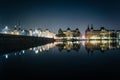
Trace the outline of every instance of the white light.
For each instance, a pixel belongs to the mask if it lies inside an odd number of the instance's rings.
[[[41,53],[42,51],[41,47],[40,49],[39,49]]]
[[[34,46],[33,50],[35,51],[36,49]]]
[[[22,52],[23,53],[25,53],[24,49]]]
[[[8,26],[5,26],[5,29],[8,29]]]
[[[36,55],[39,51],[37,50],[35,50]]]
[[[31,50],[32,50],[32,48],[28,49]]]
[[[4,31],[5,34],[8,32]]]
[[[8,59],[8,55],[6,53],[5,58]]]

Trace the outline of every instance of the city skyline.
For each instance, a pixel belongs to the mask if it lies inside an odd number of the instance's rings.
[[[79,29],[79,28],[74,29],[74,30],[69,28],[69,27],[65,30],[64,30],[60,28],[56,31],[59,33],[55,33],[49,30],[50,29],[46,29],[44,30],[39,28],[31,29],[24,29],[19,26],[18,27],[16,26],[12,29],[7,26],[6,26],[2,29],[0,30],[0,34],[2,35],[17,36],[24,36],[28,37],[27,36],[31,37],[35,38],[33,37],[47,38],[51,38],[57,41],[74,41],[78,40],[76,41],[85,40],[119,40],[120,38],[120,30],[117,30],[113,29],[113,30],[105,28],[106,27],[102,27],[99,29],[95,29],[92,23],[90,26],[89,24],[87,28],[84,32],[86,33],[84,34],[82,34],[80,30]]]
[[[42,27],[36,26],[35,28],[35,26],[28,28],[30,27],[25,28],[27,27],[21,26],[21,23],[20,25],[18,24],[11,26],[5,25],[0,27],[0,30],[5,29],[3,28],[7,27],[13,30],[15,28],[19,28],[25,30],[29,30],[30,29],[34,30],[37,29],[46,30],[47,29],[56,34],[57,34],[59,29],[62,29],[63,31],[67,29],[67,28],[71,28],[69,29],[73,30],[78,28],[82,34],[85,34],[85,32],[89,25],[89,27],[92,25],[94,26],[92,27],[97,30],[98,30],[102,27],[103,27],[109,30],[120,30],[118,27],[118,29],[114,27],[110,27],[102,26],[103,25],[96,26],[93,24],[88,24],[87,24],[85,28],[84,26],[84,29],[79,26],[72,27],[70,26],[66,26],[65,28],[59,27],[55,27],[49,28],[51,27],[45,28],[47,27]]]
[[[81,1],[76,0],[72,1],[74,0],[69,1],[67,0],[45,0],[40,1],[38,0],[27,0],[23,1],[23,0],[18,1],[12,0],[2,0],[0,2],[0,28],[2,28],[5,26],[14,27],[14,25],[18,24],[19,20],[21,24],[21,27],[26,29],[29,28],[39,28],[39,27],[43,29],[50,29],[50,31],[55,32],[60,28],[65,29],[68,27],[69,27],[72,29],[77,28],[81,29],[81,31],[84,35],[84,32],[88,24],[94,24],[94,27],[97,29],[102,26],[106,27],[108,29],[120,29],[119,27],[120,25],[119,23],[120,19],[120,14],[119,16],[120,10],[119,12],[120,7],[119,5],[120,1],[118,0],[111,0],[107,1],[103,0],[91,0],[93,1],[85,0],[79,0]]]

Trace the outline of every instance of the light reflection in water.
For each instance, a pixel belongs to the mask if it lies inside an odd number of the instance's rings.
[[[70,52],[72,50],[76,51],[77,53],[81,48],[82,45],[88,53],[92,53],[97,50],[102,51],[100,52],[105,52],[107,50],[113,50],[120,49],[120,41],[118,40],[90,40],[88,41],[76,41],[72,42],[72,41],[61,42],[57,42],[51,43],[44,45],[36,47],[31,48],[27,50],[25,50],[19,51],[14,53],[15,57],[17,55],[22,55],[26,53],[26,51],[31,51],[33,53],[38,54],[45,51],[49,51],[51,49],[55,47],[57,47],[58,51],[60,51],[60,52],[64,50],[67,50],[65,51]],[[9,58],[8,55],[8,54],[6,54],[4,55],[7,60]]]
[[[103,52],[107,50],[115,49],[119,49],[120,48],[116,46],[119,46],[120,46],[120,45],[118,45],[119,41],[117,42],[118,41],[108,40],[93,40],[91,41],[86,41],[85,44],[86,49],[88,52],[92,52],[96,50],[101,50],[99,51]]]
[[[57,43],[50,43],[45,45],[44,45],[32,48],[28,49],[31,51],[35,51],[33,52],[37,54],[44,51],[47,51],[52,48],[56,46],[54,45]]]
[[[66,50],[69,52],[72,50],[74,50],[79,51],[79,50],[81,46],[81,42],[77,41],[74,42],[68,41],[66,42],[65,42],[57,44],[55,45],[57,46],[59,51]]]
[[[6,53],[5,58],[8,59],[8,54],[7,55]]]
[[[65,50],[69,51],[73,50],[78,51],[82,45],[83,46],[84,46],[87,51],[88,51],[88,50],[92,52],[96,50],[101,50],[99,51],[103,52],[107,50],[118,49],[120,48],[120,41],[106,40],[93,40],[89,41],[77,41],[71,42],[73,41],[60,42],[56,42],[44,45],[32,48],[28,49],[34,51],[35,53],[39,53],[45,51],[49,51],[51,48],[58,47],[59,52],[60,51]]]

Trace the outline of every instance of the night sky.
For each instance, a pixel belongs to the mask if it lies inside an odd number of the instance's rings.
[[[118,0],[42,0],[44,1],[38,0],[0,0],[0,28],[2,28],[6,25],[12,28],[19,22],[21,23],[21,27],[27,29],[33,28],[32,29],[36,28],[40,28],[44,30],[44,29],[48,28],[50,31],[57,32],[59,28],[61,28],[65,31],[67,27],[70,27],[72,29],[74,29],[78,27],[83,34],[85,30],[86,29],[88,24],[93,24],[95,29],[99,29],[101,26],[105,26],[108,29],[116,29],[114,30],[120,29],[120,7],[120,1]]]

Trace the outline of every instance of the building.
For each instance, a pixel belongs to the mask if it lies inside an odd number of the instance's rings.
[[[32,36],[32,31],[33,33],[32,29],[29,29],[28,32],[29,32],[29,36]]]
[[[108,30],[103,27],[100,28],[100,30],[95,30],[93,27],[93,25],[91,25],[91,29],[88,24],[88,27],[86,31],[85,32],[85,38],[88,39],[115,39],[116,37],[116,32],[113,30]]]
[[[17,28],[15,27],[11,32],[12,35],[20,35],[20,32],[23,30],[21,28]]]
[[[120,39],[120,30],[118,30],[116,31],[117,39]]]
[[[55,37],[56,34],[52,32],[47,29],[43,31],[42,30],[41,36],[42,34],[42,37],[52,38],[56,38]]]
[[[28,30],[24,30],[24,29],[20,31],[20,35],[29,36],[29,31]]]
[[[40,32],[36,29],[32,31],[32,36],[38,37],[39,33]]]
[[[66,31],[62,31],[61,27],[58,31],[58,34],[55,36],[62,38],[60,39],[65,39],[69,40],[74,39],[80,39],[81,38],[81,34],[78,28],[75,29],[77,30],[72,30],[69,28],[68,27]]]
[[[6,27],[2,29],[1,32],[1,33],[6,34],[10,34],[11,33],[11,29],[8,28],[8,26],[4,26]]]

